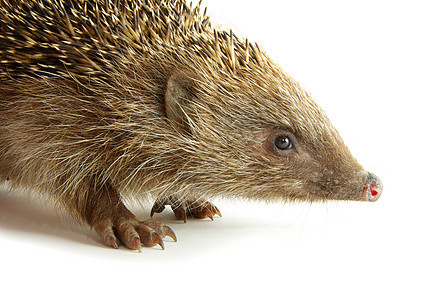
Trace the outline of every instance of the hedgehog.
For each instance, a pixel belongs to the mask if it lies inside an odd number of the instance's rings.
[[[170,206],[177,218],[185,221],[187,217],[210,218],[222,214],[211,201],[217,197],[286,202],[340,200],[377,201],[382,191],[382,184],[378,177],[367,171],[357,162],[324,112],[307,92],[266,54],[257,44],[239,37],[231,30],[223,30],[212,25],[206,11],[200,3],[194,6],[182,0],[2,0],[0,6],[0,179],[18,190],[32,190],[54,200],[77,220],[87,224],[101,236],[107,245],[117,249],[121,244],[133,250],[159,245],[164,249],[163,238],[168,237],[177,240],[173,230],[151,217]],[[123,203],[125,195],[142,196],[154,199],[149,220],[139,221]]]

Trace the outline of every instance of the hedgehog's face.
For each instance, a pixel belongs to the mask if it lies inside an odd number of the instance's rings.
[[[320,136],[313,140],[309,140],[303,135],[291,129],[268,127],[261,131],[252,146],[255,151],[259,150],[259,161],[260,171],[256,176],[270,178],[275,184],[274,191],[279,192],[279,196],[294,200],[299,199],[315,200],[324,199],[367,200],[377,200],[372,198],[367,198],[363,193],[369,175],[352,157],[349,153],[341,153],[341,147],[346,147],[342,144],[334,146],[326,139],[327,147],[319,148],[322,141],[317,140],[326,137]]]
[[[197,173],[198,163],[203,171],[196,176],[197,186],[214,192],[241,195],[252,198],[271,199],[280,198],[292,200],[343,199],[375,201],[381,193],[381,183],[374,175],[363,170],[350,153],[324,113],[308,95],[295,83],[287,82],[286,88],[277,88],[283,83],[276,83],[276,90],[242,82],[230,85],[204,83],[205,87],[198,87],[181,75],[173,75],[169,81],[166,97],[167,116],[182,131],[187,131],[196,145],[196,156],[190,173]],[[182,170],[188,172],[188,163]]]

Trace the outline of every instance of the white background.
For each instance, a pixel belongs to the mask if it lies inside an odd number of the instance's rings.
[[[157,216],[176,231],[178,243],[165,241],[166,251],[145,247],[142,254],[123,249],[115,250],[104,247],[94,233],[83,227],[64,225],[57,216],[4,193],[0,195],[0,293],[17,299],[42,295],[49,299],[110,298],[153,298],[262,299],[448,299],[447,190],[446,178],[447,162],[446,155],[448,59],[448,22],[446,1],[400,1],[396,0],[364,1],[281,1],[207,0],[206,4],[214,22],[233,29],[236,34],[258,42],[268,53],[306,88],[326,111],[359,162],[382,179],[385,189],[381,199],[375,203],[336,202],[323,204],[273,205],[225,201],[219,204],[223,217],[214,220],[191,220],[186,224],[176,221],[169,212]],[[139,213],[144,217],[148,209]]]

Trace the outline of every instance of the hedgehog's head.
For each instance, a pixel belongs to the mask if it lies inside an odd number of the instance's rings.
[[[376,176],[363,170],[353,157],[324,112],[300,86],[270,61],[261,68],[242,68],[237,74],[213,69],[206,71],[196,67],[191,70],[174,72],[168,80],[165,98],[166,115],[176,130],[189,139],[191,144],[186,163],[181,166],[183,175],[194,181],[198,193],[214,195],[219,194],[230,194],[261,199],[281,198],[291,200],[305,200],[338,199],[374,201],[379,198],[382,188],[380,181]]]

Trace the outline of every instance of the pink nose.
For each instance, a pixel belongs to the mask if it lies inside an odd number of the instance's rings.
[[[369,172],[365,182],[362,195],[362,200],[364,201],[368,201],[372,202],[378,200],[381,195],[383,188],[382,184],[379,178],[375,175]]]

